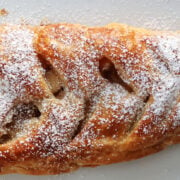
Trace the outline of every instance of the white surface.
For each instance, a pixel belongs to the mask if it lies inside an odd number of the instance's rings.
[[[112,22],[117,22],[126,23],[132,25],[157,29],[163,29],[180,30],[180,0],[106,0],[0,0],[0,8],[4,8],[9,11],[9,15],[6,17],[0,17],[0,23],[9,22],[14,23],[18,23],[23,21],[29,23],[38,23],[45,19],[51,22],[65,22],[78,23],[90,25],[103,25]],[[151,180],[180,180],[180,154],[179,156],[180,145],[176,145],[171,147],[164,151],[139,160],[94,168],[84,168],[70,174],[54,176],[35,176],[9,175],[1,176],[0,179],[9,180],[19,179],[20,180],[73,180],[90,180],[94,179],[101,180],[121,180],[144,180],[142,179]]]

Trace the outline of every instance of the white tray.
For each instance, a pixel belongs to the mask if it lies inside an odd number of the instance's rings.
[[[102,25],[113,22],[117,22],[126,23],[131,25],[155,29],[163,29],[180,30],[180,0],[0,0],[0,8],[4,8],[9,11],[9,15],[6,17],[0,17],[0,23],[8,22],[13,23],[19,23],[23,21],[29,23],[35,24],[42,21],[79,23],[89,25]],[[95,168],[83,168],[73,173],[55,176],[36,176],[14,175],[6,175],[0,176],[0,179],[9,180],[19,179],[20,180],[73,180],[110,180],[144,180],[142,179],[151,180],[180,180],[180,145],[170,147],[166,150],[139,160],[128,162],[103,166]]]

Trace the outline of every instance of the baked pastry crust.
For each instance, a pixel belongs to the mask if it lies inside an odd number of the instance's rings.
[[[153,31],[120,24],[112,24],[102,27],[90,27],[73,24],[51,24],[42,26],[6,25],[0,25],[0,143],[0,173],[42,174],[55,174],[71,171],[83,166],[94,166],[136,159],[159,151],[172,144],[180,143],[180,33],[167,31]]]

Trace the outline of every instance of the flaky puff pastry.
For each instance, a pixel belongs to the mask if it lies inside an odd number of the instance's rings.
[[[83,166],[94,166],[136,159],[159,151],[172,144],[180,143],[180,36],[179,32],[154,31],[136,28],[120,24],[112,24],[102,27],[92,27],[70,24],[52,24],[43,26],[5,25],[0,25],[0,173],[45,174],[55,174],[71,171]]]

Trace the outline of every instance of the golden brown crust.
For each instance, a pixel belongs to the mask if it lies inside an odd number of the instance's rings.
[[[180,36],[178,32],[153,31],[113,23],[103,27],[91,27],[69,24],[54,24],[43,26],[20,26],[4,25],[0,26],[0,87],[0,99],[1,103],[0,126],[0,173],[45,174],[56,174],[71,171],[83,166],[94,166],[136,159],[159,151],[172,144],[180,143]]]

